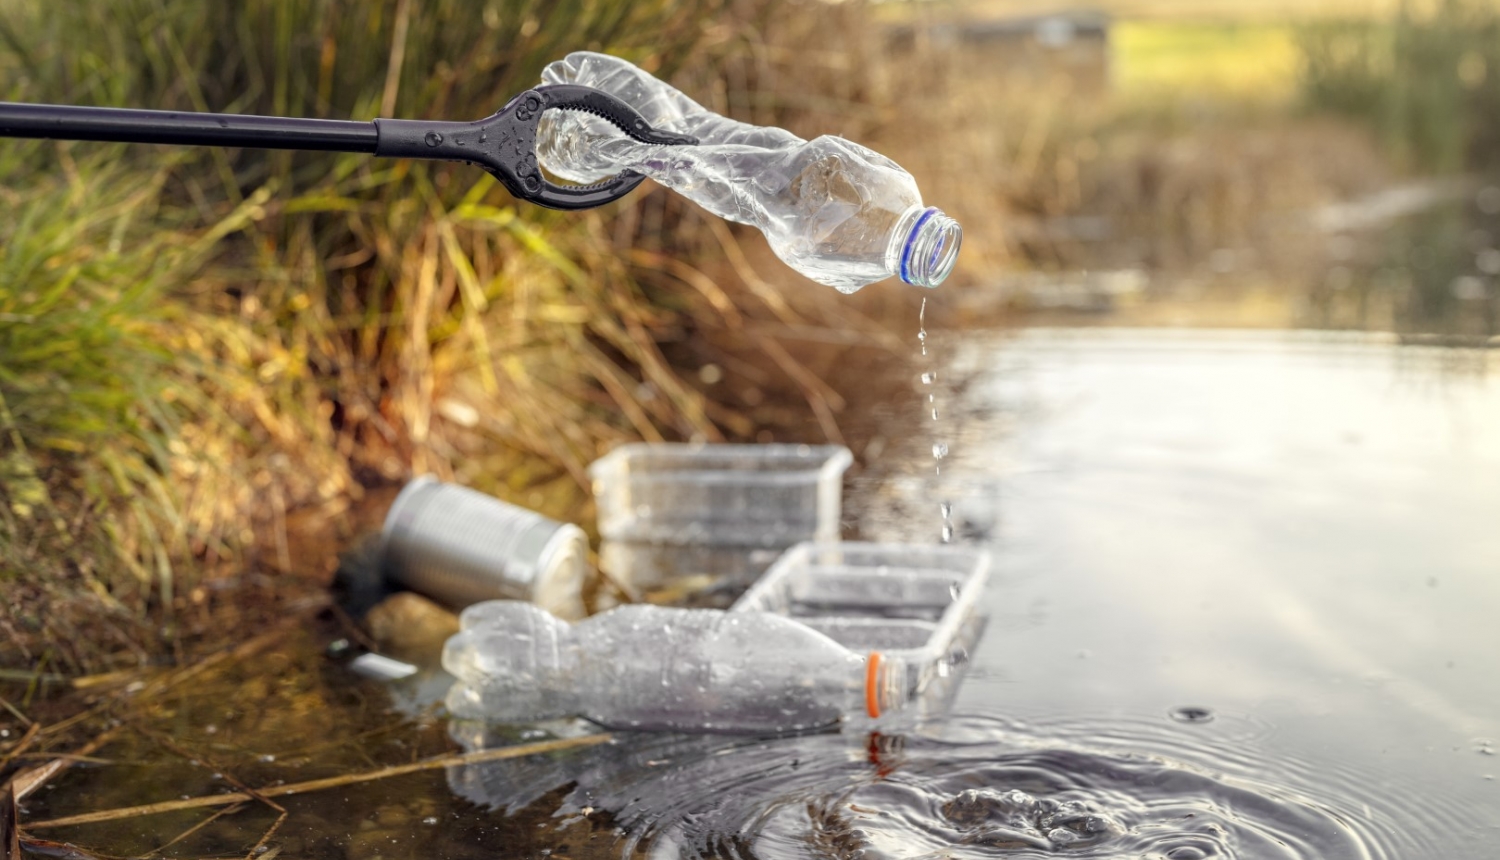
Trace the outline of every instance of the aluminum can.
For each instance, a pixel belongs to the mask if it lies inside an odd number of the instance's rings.
[[[586,615],[581,593],[587,574],[587,536],[578,526],[559,522],[479,492],[426,476],[413,479],[398,495],[386,517],[382,531],[382,558],[388,574],[396,582],[458,608],[489,599],[528,600],[563,619],[576,620]]]

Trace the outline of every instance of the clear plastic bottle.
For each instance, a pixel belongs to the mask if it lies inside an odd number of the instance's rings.
[[[578,51],[545,67],[543,83],[576,83],[607,91],[634,106],[654,128],[697,136],[698,146],[656,146],[632,141],[607,121],[575,111],[550,111],[542,117],[537,139],[538,159],[548,171],[572,182],[593,183],[627,169],[642,173],[726,219],[759,227],[780,259],[808,277],[847,293],[894,275],[916,286],[936,287],[951,273],[963,234],[956,221],[934,208],[924,207],[914,179],[895,162],[867,148],[832,135],[806,141],[785,130],[746,124],[715,114],[639,68],[617,57]]]
[[[448,695],[448,709],[460,718],[518,722],[577,715],[614,728],[731,732],[792,731],[831,726],[850,716],[876,718],[905,704],[907,689],[904,663],[853,653],[822,634],[780,614],[627,605],[571,625],[524,601],[492,601],[468,607],[461,616],[462,631],[447,640],[442,665],[459,679]]]

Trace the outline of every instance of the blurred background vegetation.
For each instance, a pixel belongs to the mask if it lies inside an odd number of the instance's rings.
[[[470,168],[334,155],[0,141],[0,603],[1,662],[82,674],[140,660],[276,613],[279,602],[326,585],[345,547],[405,476],[432,471],[564,519],[588,522],[585,465],[622,440],[844,440],[867,458],[860,404],[891,394],[870,381],[874,370],[909,360],[919,294],[888,282],[849,298],[801,280],[772,257],[757,233],[722,224],[657,188],[600,211],[559,214],[516,205],[493,181]],[[709,107],[751,122],[847,136],[887,153],[915,173],[927,200],[957,216],[968,234],[958,276],[933,297],[930,319],[952,327],[1065,316],[1103,323],[1371,328],[1486,347],[1500,326],[1500,189],[1489,184],[1500,150],[1500,11],[1482,0],[1379,4],[1105,2],[1085,14],[1038,2],[823,3],[812,0],[380,0],[122,0],[86,5],[0,0],[0,99],[335,118],[480,118],[537,80],[541,66],[575,49],[615,52],[672,81]]]

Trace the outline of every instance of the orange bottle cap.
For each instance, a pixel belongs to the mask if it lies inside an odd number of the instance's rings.
[[[882,656],[879,651],[871,651],[867,660],[865,700],[868,717],[875,719],[881,716],[879,689],[880,667]]]

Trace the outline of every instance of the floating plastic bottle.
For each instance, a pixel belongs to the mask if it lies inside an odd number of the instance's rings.
[[[491,601],[468,607],[461,616],[462,631],[447,640],[442,665],[459,679],[447,697],[448,708],[456,717],[503,722],[523,722],[577,715],[614,728],[723,732],[792,731],[832,726],[849,717],[875,718],[904,706],[908,694],[904,662],[882,660],[880,653],[858,654],[788,617],[763,612],[734,612],[641,605],[624,606],[571,625],[525,601]]]
[[[936,208],[925,207],[913,177],[889,158],[837,136],[823,136],[808,142],[783,129],[750,125],[717,115],[624,59],[578,51],[544,69],[545,84],[580,84],[603,90],[631,104],[654,128],[698,137],[697,146],[662,146],[635,142],[607,121],[576,111],[550,111],[542,117],[537,136],[538,159],[549,172],[573,182],[593,183],[627,170],[642,173],[726,219],[759,227],[780,259],[808,277],[847,293],[894,275],[915,286],[936,287],[951,273],[962,240],[959,224]]]

